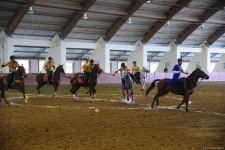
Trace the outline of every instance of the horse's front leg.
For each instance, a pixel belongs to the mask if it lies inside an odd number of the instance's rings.
[[[57,96],[56,95],[57,89],[58,91],[59,83],[54,83],[52,84],[54,88],[54,92],[52,96],[53,97]]]
[[[1,89],[1,94],[0,101],[2,104],[2,99],[5,99],[3,100],[7,103],[5,104],[9,104],[5,97],[5,90],[3,86],[2,88],[4,89]]]
[[[37,89],[38,94],[40,94],[40,88],[41,88],[45,85],[42,83],[38,83],[38,85],[36,89]]]
[[[187,101],[189,101],[186,99],[190,99],[186,96],[188,95],[184,95],[182,102],[177,106],[177,110],[179,110],[180,107]],[[187,110],[187,106],[186,104],[186,108]]]
[[[188,113],[189,109],[188,106],[189,108],[189,95],[187,95],[186,98],[185,103],[186,101],[186,110]]]
[[[23,93],[24,100],[25,104],[29,103],[29,97],[30,96],[26,95],[25,90],[25,86],[23,82],[21,85],[16,85],[17,88],[18,86],[18,90]]]

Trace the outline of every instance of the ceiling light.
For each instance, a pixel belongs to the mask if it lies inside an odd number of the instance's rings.
[[[151,3],[151,0],[147,0],[147,3]]]
[[[127,23],[129,24],[132,24],[132,18],[130,16]]]
[[[166,26],[169,26],[170,23],[169,20],[166,24]]]
[[[204,25],[202,23],[200,27],[202,29],[204,29]]]
[[[28,10],[28,14],[33,14],[34,12],[32,8],[32,6],[30,6]]]
[[[88,13],[84,13],[83,15],[83,19],[86,20],[88,19],[87,14]]]

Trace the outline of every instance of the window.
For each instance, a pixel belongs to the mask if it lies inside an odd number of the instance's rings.
[[[183,62],[182,65],[182,69],[185,71],[187,71],[189,63],[190,62]]]
[[[43,72],[45,72],[44,67],[45,60],[39,60],[39,72],[45,73]]]
[[[150,62],[150,72],[152,73],[156,71],[159,64],[159,62]]]
[[[19,59],[17,60],[19,64],[19,65],[24,67],[26,71],[26,73],[29,73],[29,60],[23,60]]]
[[[214,70],[217,63],[213,62],[214,63],[210,63],[209,66],[209,72],[213,72],[213,70]]]
[[[68,73],[73,73],[73,61],[67,61],[66,63],[65,72]]]

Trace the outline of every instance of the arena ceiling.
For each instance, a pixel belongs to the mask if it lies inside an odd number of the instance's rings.
[[[96,41],[102,36],[106,41],[114,43],[118,42],[127,43],[134,43],[138,40],[142,40],[146,44],[167,45],[174,40],[177,44],[194,47],[198,46],[204,42],[214,47],[225,47],[225,0],[153,0],[149,1],[145,0],[0,0],[0,30],[4,30],[9,36],[16,37],[34,39],[50,39],[57,33],[64,39],[69,41],[78,40]],[[81,58],[91,53],[84,49],[81,53],[77,54],[76,58]],[[119,53],[112,52],[111,59],[116,59]],[[30,5],[34,13],[28,13]],[[44,53],[44,48],[40,48],[38,52]],[[43,54],[35,53],[33,55],[41,56]],[[154,54],[157,58],[162,53]],[[88,19],[83,18],[85,13]],[[148,59],[153,59],[151,55]],[[128,51],[124,56],[128,55]]]

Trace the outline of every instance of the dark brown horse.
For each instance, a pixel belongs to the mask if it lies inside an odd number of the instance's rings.
[[[52,97],[56,96],[56,93],[60,83],[60,78],[61,72],[64,76],[65,74],[65,72],[63,68],[63,65],[59,65],[56,69],[53,75],[53,80],[51,84],[54,88],[54,92],[52,96],[54,96]],[[40,93],[40,88],[41,88],[48,83],[45,81],[44,80],[44,76],[47,74],[39,73],[41,74],[37,74],[36,78],[37,84],[38,82],[37,91],[39,95]]]
[[[180,107],[180,106],[186,103],[186,111],[188,111],[189,97],[193,92],[193,90],[196,86],[199,79],[209,79],[209,77],[206,73],[199,69],[196,69],[185,79],[189,88],[191,91],[191,93],[190,94],[186,94],[186,90],[185,92],[183,88],[182,88],[183,86],[178,83],[176,83],[173,85],[168,84],[168,80],[170,79],[158,79],[154,80],[150,86],[147,90],[146,92],[146,96],[148,95],[151,90],[155,87],[155,83],[159,80],[157,88],[158,90],[155,96],[151,106],[152,108],[153,109],[155,101],[157,100],[157,102],[156,106],[160,105],[159,104],[159,97],[163,96],[171,92],[177,95],[181,95],[183,96],[183,100],[177,107],[178,111]]]
[[[70,82],[72,86],[71,91],[71,92],[73,95],[75,99],[77,96],[76,92],[78,91],[80,87],[88,87],[89,89],[89,95],[93,97],[91,98],[94,98],[94,95],[96,92],[95,86],[97,85],[97,78],[102,71],[102,70],[99,65],[100,64],[94,64],[94,65],[91,71],[90,72],[88,82],[88,84],[85,84],[85,82],[83,78],[82,79],[82,75],[81,73],[77,73],[72,77]]]
[[[29,97],[26,95],[25,90],[24,77],[27,77],[25,70],[26,69],[22,66],[19,66],[14,75],[14,80],[13,84],[10,85],[8,84],[11,79],[10,75],[1,77],[0,80],[0,88],[1,92],[0,101],[1,103],[3,98],[8,105],[8,102],[5,97],[5,91],[9,89],[15,89],[20,91],[21,92],[22,92],[24,98],[24,102],[27,103],[29,102]]]

